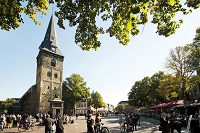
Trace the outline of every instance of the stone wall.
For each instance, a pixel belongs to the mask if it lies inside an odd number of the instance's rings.
[[[36,79],[37,89],[37,93],[38,97],[36,97],[37,101],[36,107],[38,108],[37,111],[37,112],[42,113],[48,113],[50,110],[50,105],[49,100],[50,102],[53,98],[55,94],[59,94],[60,98],[62,98],[62,80],[63,62],[63,57],[57,55],[49,52],[44,51],[40,51],[40,52],[37,59],[37,63],[39,63],[41,64],[37,65],[37,75]],[[52,64],[52,60],[55,64],[53,66]]]

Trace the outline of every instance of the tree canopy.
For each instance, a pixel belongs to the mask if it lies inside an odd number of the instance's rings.
[[[116,105],[115,110],[119,112],[123,112],[125,108],[125,105],[123,104],[117,104],[117,107]]]
[[[92,93],[91,96],[91,103],[93,107],[97,110],[99,108],[105,108],[106,106],[106,105],[103,100],[103,98],[100,93],[96,91],[97,92]]]
[[[75,103],[84,99],[85,98],[91,97],[90,96],[90,89],[91,88],[87,87],[86,81],[85,83],[83,76],[82,78],[79,74],[72,74],[70,77],[66,78],[66,80],[64,82],[65,85],[69,86],[72,90],[68,91],[63,97],[65,97],[62,99],[64,99],[71,102],[75,104]]]
[[[80,46],[84,50],[89,50],[93,49],[96,50],[101,46],[101,42],[97,39],[99,34],[109,33],[110,37],[116,37],[122,45],[127,45],[130,40],[130,36],[134,36],[138,35],[140,31],[139,26],[145,24],[149,21],[157,26],[157,30],[156,32],[160,35],[167,37],[175,33],[180,26],[183,22],[182,18],[177,20],[174,18],[181,13],[185,15],[200,7],[200,0],[185,0],[184,3],[180,0],[13,0],[0,0],[0,25],[1,29],[6,30],[14,29],[18,28],[24,22],[21,14],[25,14],[37,24],[42,24],[37,21],[36,17],[38,13],[46,14],[46,10],[49,10],[49,4],[54,4],[57,6],[57,10],[55,14],[58,18],[58,24],[61,28],[65,29],[65,21],[68,21],[70,27],[76,26],[75,43]],[[97,17],[99,17],[104,21],[111,21],[111,25],[107,29],[103,29],[101,26],[97,25]],[[152,20],[149,20],[149,16],[152,16]]]
[[[16,102],[16,100],[11,98],[9,98],[4,101],[0,101],[1,102],[0,109],[4,110],[8,110],[9,107]]]
[[[199,26],[196,30],[196,34],[194,38],[192,43],[184,45],[185,46],[179,46],[175,48],[170,50],[169,55],[166,59],[165,64],[165,68],[167,68],[168,72],[168,74],[164,74],[164,72],[160,71],[156,73],[151,77],[146,76],[141,80],[135,82],[130,91],[128,94],[128,98],[131,105],[138,106],[156,104],[154,103],[164,102],[172,100],[176,100],[185,97],[190,96],[190,90],[191,90],[198,86],[200,82],[200,28]],[[186,83],[185,90],[182,90],[181,85],[182,81]]]

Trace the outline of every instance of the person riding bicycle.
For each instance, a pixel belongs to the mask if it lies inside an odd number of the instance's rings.
[[[28,129],[30,126],[30,119],[28,115],[23,115],[22,117],[22,121],[26,127]]]
[[[96,130],[96,129],[100,129],[101,125],[101,122],[100,113],[98,113],[96,114],[95,123],[95,132]]]
[[[126,113],[125,116],[125,121],[124,126],[127,125],[127,129],[129,129],[132,122],[131,121],[129,114]]]

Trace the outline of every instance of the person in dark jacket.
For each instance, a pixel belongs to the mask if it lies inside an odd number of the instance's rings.
[[[175,111],[172,111],[172,113],[169,119],[170,123],[171,133],[174,133],[174,129],[177,130],[178,133],[181,133],[181,123],[178,119],[177,121],[177,117]]]
[[[160,120],[161,124],[160,125],[162,129],[162,133],[169,133],[168,122],[168,117],[167,119],[166,115],[164,111],[161,115],[161,119]]]
[[[90,113],[87,120],[87,133],[95,133],[94,129],[94,125],[95,123],[93,118],[92,120],[92,115]]]
[[[138,118],[137,114],[134,114],[133,117],[133,130],[137,131],[137,128]]]
[[[58,116],[57,118],[56,125],[56,133],[64,133],[64,130],[63,121],[61,117],[62,116]]]
[[[49,113],[48,115],[47,113],[46,118],[44,121],[45,129],[45,133],[52,133],[52,128],[53,120],[51,119]]]
[[[12,124],[10,115],[6,115],[6,120],[8,128],[10,128],[11,130]]]

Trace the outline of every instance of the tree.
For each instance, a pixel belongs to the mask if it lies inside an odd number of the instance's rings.
[[[5,101],[1,101],[0,109],[3,110],[8,110],[9,107],[16,102],[16,100],[11,98],[6,99]]]
[[[158,97],[162,99],[162,102],[165,102],[173,99],[174,97],[174,99],[180,96],[181,94],[180,82],[178,82],[174,76],[170,74],[165,74],[164,76],[163,74],[163,78],[164,79],[160,80],[159,86],[156,91],[157,91]]]
[[[110,34],[111,37],[116,37],[122,45],[127,45],[130,40],[130,35],[134,36],[138,35],[140,31],[138,26],[146,24],[149,21],[148,16],[152,16],[152,23],[157,25],[157,33],[166,37],[174,34],[183,22],[182,18],[176,21],[175,20],[176,15],[182,13],[185,15],[200,7],[200,0],[188,0],[184,3],[179,0],[39,0],[26,0],[24,3],[24,0],[17,0],[13,1],[9,0],[1,0],[0,5],[4,5],[0,7],[0,23],[1,29],[6,30],[14,29],[18,28],[23,21],[21,14],[25,14],[31,18],[36,24],[40,24],[36,19],[36,14],[40,13],[45,14],[45,10],[49,10],[49,4],[56,4],[58,11],[55,12],[55,14],[58,18],[58,24],[60,27],[65,29],[64,21],[66,20],[69,21],[69,26],[76,26],[75,43],[80,46],[84,50],[88,50],[93,49],[97,50],[101,45],[100,41],[98,41],[98,35],[106,32]],[[102,21],[112,21],[111,25],[108,29],[104,30],[102,27],[97,25],[96,20],[97,17],[101,17]]]
[[[87,87],[86,82],[85,82],[83,77],[82,77],[78,74],[72,74],[70,77],[66,78],[66,80],[64,82],[65,85],[69,86],[72,90],[68,91],[63,95],[63,99],[64,99],[69,102],[73,103],[74,107],[75,105],[75,103],[79,101],[83,100],[83,98],[87,98],[90,97],[90,89],[91,88]]]
[[[154,103],[154,99],[151,91],[152,91],[152,79],[149,77],[147,76],[145,77],[141,80],[140,81],[136,81],[130,92],[128,94],[128,98],[130,105],[137,106],[135,107],[140,107],[144,105],[148,105],[152,104],[153,101]]]
[[[159,89],[160,83],[164,78],[164,72],[162,71],[158,71],[160,72],[156,72],[153,76],[149,77],[147,76],[142,79],[143,80],[136,81],[131,90],[128,94],[128,98],[130,105],[132,105],[136,107],[141,107],[141,106],[154,104],[158,102],[161,102],[162,98],[160,95],[160,93]]]
[[[103,108],[101,107],[105,108],[106,106],[106,105],[103,100],[102,96],[100,95],[101,94],[96,91],[95,93],[91,95],[91,103],[96,110],[99,108]]]
[[[198,85],[200,86],[200,28],[199,26],[196,30],[196,34],[194,38],[192,43],[188,44],[185,46],[185,50],[186,50],[188,54],[187,55],[187,62],[186,62],[189,67],[190,65],[190,77],[189,75],[188,80],[189,80],[188,85],[191,89],[192,88]],[[197,74],[196,76],[192,75],[195,71]]]
[[[117,104],[117,107],[116,105],[115,110],[119,112],[123,112],[125,108],[125,105],[123,104]]]
[[[193,54],[194,54],[190,48],[191,48],[191,44],[190,44],[183,46],[179,46],[174,49],[173,48],[170,52],[170,54],[166,61],[165,67],[172,72],[172,74],[177,78],[175,79],[179,82],[179,86],[182,82],[185,82],[186,84],[186,88],[185,93],[192,89],[192,83],[190,81],[192,74],[194,71],[194,69],[197,69],[197,64],[199,64],[199,59],[197,60],[196,61],[197,57],[196,55],[194,58]]]

